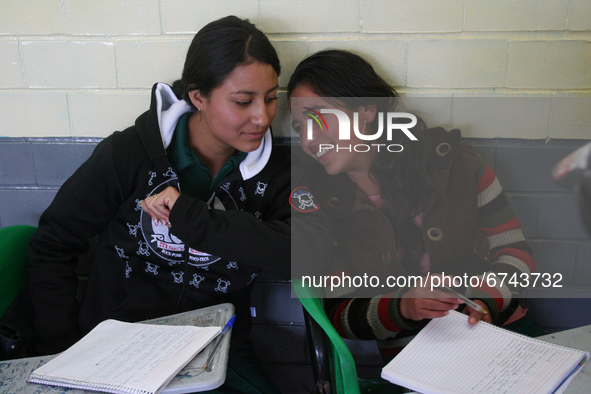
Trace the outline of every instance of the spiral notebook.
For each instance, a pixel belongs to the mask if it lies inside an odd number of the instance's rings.
[[[453,311],[448,316],[432,320],[382,371],[382,378],[394,383],[425,394],[520,393],[562,393],[589,358],[589,352],[568,348],[525,336],[482,322],[474,326],[468,324],[466,315]]]
[[[187,363],[221,332],[221,327],[170,326],[120,322],[115,320],[106,320],[75,344],[55,358],[31,373],[27,381],[34,383],[119,394],[155,394],[161,391]]]

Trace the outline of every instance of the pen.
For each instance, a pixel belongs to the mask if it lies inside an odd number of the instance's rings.
[[[442,286],[442,290],[453,295],[458,298],[462,300],[468,305],[474,309],[481,313],[486,314],[488,313],[484,308],[472,300],[468,298],[462,294],[451,288],[447,286]]]
[[[228,321],[223,328],[221,333],[217,339],[215,344],[203,368],[204,372],[206,369],[209,373],[212,370],[210,365],[220,346],[227,333],[232,327],[235,320],[236,315],[233,315]]]

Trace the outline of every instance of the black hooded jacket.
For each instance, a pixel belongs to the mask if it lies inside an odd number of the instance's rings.
[[[236,351],[250,332],[250,294],[256,278],[263,271],[272,276],[288,279],[290,271],[290,150],[272,146],[272,136],[269,130],[257,151],[250,152],[237,169],[228,175],[206,203],[181,192],[170,214],[171,228],[156,223],[140,208],[139,201],[170,186],[180,189],[176,173],[167,160],[165,148],[170,144],[179,116],[191,110],[187,103],[176,98],[167,84],[156,84],[152,91],[151,109],[137,118],[134,126],[105,138],[86,162],[65,182],[40,220],[39,227],[30,242],[29,290],[33,304],[38,353],[45,354],[62,351],[102,321],[109,318],[134,322],[226,302],[234,303],[237,314],[232,336],[231,352]],[[88,249],[88,239],[98,236],[97,249],[87,287],[80,305],[76,299],[78,256]]]

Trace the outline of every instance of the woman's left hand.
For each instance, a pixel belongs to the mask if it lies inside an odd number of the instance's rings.
[[[170,212],[180,194],[176,188],[170,186],[161,192],[148,197],[140,202],[140,206],[157,222],[161,222],[170,228],[171,226],[169,219]]]
[[[479,300],[473,300],[488,312],[484,314],[480,312],[467,305],[462,312],[463,313],[470,316],[469,317],[468,321],[470,325],[475,325],[481,320],[492,324],[492,320],[490,312],[488,307],[483,301]]]

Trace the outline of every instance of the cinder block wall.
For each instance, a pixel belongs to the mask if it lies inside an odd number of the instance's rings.
[[[124,0],[96,1],[74,0],[4,0],[0,2],[0,137],[0,206],[0,226],[35,223],[64,180],[85,160],[101,138],[126,127],[149,105],[149,90],[155,81],[171,83],[180,76],[186,50],[195,32],[208,22],[231,13],[251,20],[269,35],[282,60],[283,70],[279,85],[285,87],[292,70],[302,57],[325,48],[346,48],[369,58],[379,71],[407,98],[438,97],[436,105],[422,107],[429,124],[460,128],[495,169],[524,228],[525,235],[533,245],[540,270],[560,264],[566,283],[572,287],[591,274],[591,241],[580,225],[575,197],[550,181],[549,173],[556,162],[591,138],[591,1],[587,0],[298,0],[218,0]],[[257,288],[253,298],[257,313],[253,335],[264,363],[287,392],[305,392],[312,387],[302,314],[298,301],[289,298],[289,284],[266,279]],[[526,304],[546,329],[556,330],[590,323],[591,307],[588,299],[527,300]],[[362,372],[373,373],[379,363],[371,344],[350,343]],[[280,94],[280,110],[274,123],[276,136],[288,138],[291,132],[284,90]],[[479,105],[491,99],[491,105]]]
[[[464,95],[491,97],[540,97],[549,99],[566,96],[589,97],[591,88],[591,3],[587,0],[321,0],[220,0],[215,2],[199,0],[117,0],[103,1],[65,0],[0,1],[0,135],[11,137],[104,137],[129,125],[148,105],[150,86],[158,81],[171,83],[180,76],[186,50],[194,34],[207,22],[229,14],[248,18],[268,34],[280,54],[284,68],[279,83],[284,87],[296,63],[306,55],[328,47],[348,49],[366,55],[402,93],[447,96],[452,102]],[[588,130],[575,127],[550,128],[546,126],[528,130],[516,130],[509,128],[472,130],[469,136],[480,138],[589,138]],[[560,117],[562,109],[549,106],[545,116]],[[286,114],[282,110],[275,125],[282,125]],[[279,134],[289,134],[288,128],[278,128]],[[588,110],[583,123],[589,125]]]

